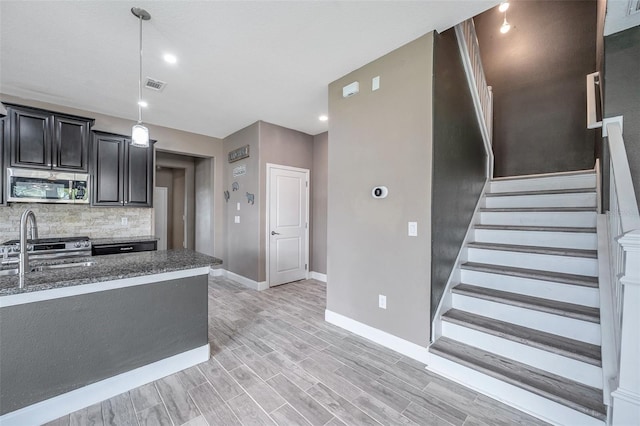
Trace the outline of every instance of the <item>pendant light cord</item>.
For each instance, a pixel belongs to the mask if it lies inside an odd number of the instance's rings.
[[[142,123],[141,115],[141,111],[142,105],[141,107],[142,95],[142,64],[143,60],[142,35],[142,15],[139,15],[139,21],[140,25],[139,32],[139,79],[138,92],[139,96],[138,101],[138,123]]]

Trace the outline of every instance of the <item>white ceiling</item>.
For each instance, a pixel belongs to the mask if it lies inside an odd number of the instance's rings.
[[[145,122],[216,137],[224,137],[258,120],[263,120],[312,134],[327,131],[327,124],[319,121],[317,116],[327,112],[327,84],[433,29],[442,30],[498,4],[498,0],[447,1],[251,1],[13,1],[1,0],[0,8],[0,93],[136,120],[137,114],[138,21],[130,12],[131,6],[144,7],[153,17],[144,23],[144,75],[168,82],[162,94],[145,89],[143,96],[150,106],[142,111]],[[177,65],[168,65],[162,59],[163,52],[171,52],[178,56]]]

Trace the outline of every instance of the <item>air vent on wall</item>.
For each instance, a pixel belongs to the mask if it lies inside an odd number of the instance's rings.
[[[633,15],[639,13],[640,13],[640,0],[629,0],[629,6],[628,10],[627,15]]]
[[[162,91],[165,87],[167,83],[164,82],[159,80],[153,79],[149,77],[145,78],[144,86],[145,88],[157,91]]]

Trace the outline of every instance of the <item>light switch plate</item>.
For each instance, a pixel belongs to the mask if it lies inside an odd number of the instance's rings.
[[[416,236],[418,235],[417,222],[408,222],[408,236]]]
[[[237,204],[237,211],[241,211],[240,210],[241,203],[239,201]]]
[[[240,223],[240,216],[235,216],[234,219],[234,223]]]
[[[372,79],[372,91],[375,91],[379,89],[380,87],[380,76],[377,76]]]
[[[379,295],[379,308],[384,309],[388,308],[387,307],[387,303],[386,296],[384,295]]]

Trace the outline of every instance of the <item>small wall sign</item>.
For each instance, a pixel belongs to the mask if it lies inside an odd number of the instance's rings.
[[[231,163],[249,157],[249,145],[245,145],[228,153],[228,162]]]
[[[233,177],[235,178],[246,174],[247,170],[247,167],[245,163],[234,168],[233,169]]]

